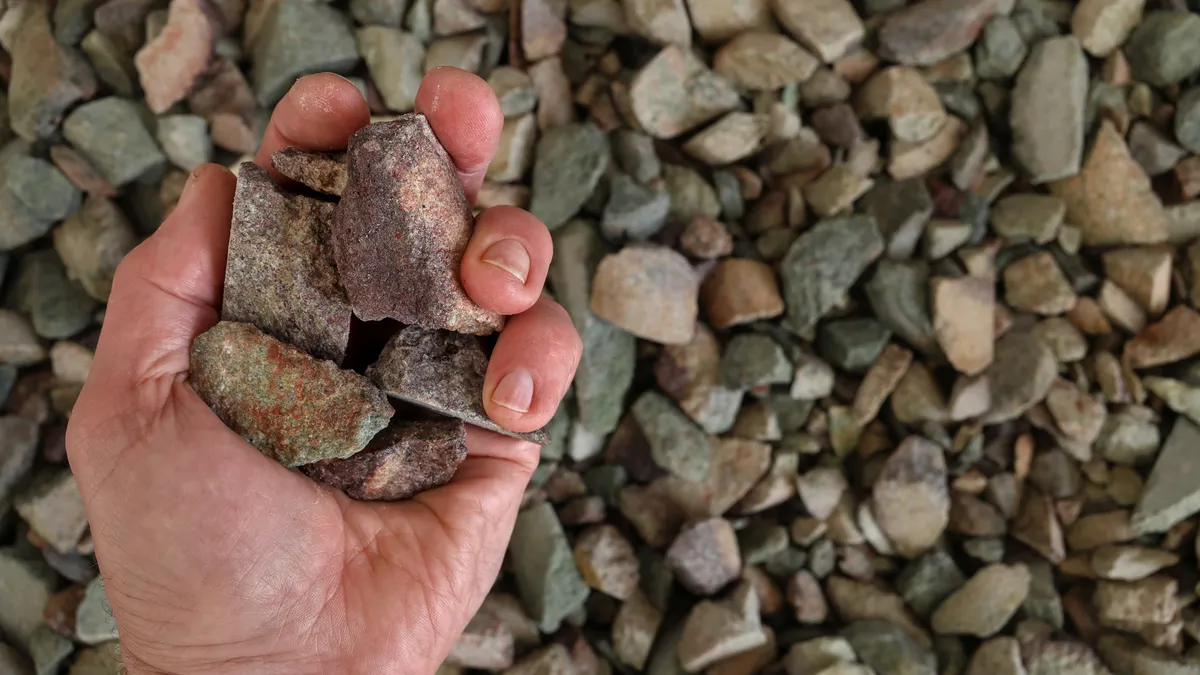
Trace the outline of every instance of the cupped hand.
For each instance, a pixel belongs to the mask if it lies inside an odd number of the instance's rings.
[[[221,423],[187,385],[189,345],[218,320],[236,178],[221,166],[205,165],[192,174],[177,206],[158,232],[127,256],[117,273],[91,375],[73,411],[67,438],[69,457],[87,508],[97,555],[129,673],[289,673],[433,673],[488,591],[499,569],[527,480],[538,461],[537,446],[468,427],[468,455],[450,484],[399,503],[356,502],[264,457]],[[461,269],[462,284],[479,305],[511,316],[496,345],[485,383],[484,404],[494,421],[514,431],[532,431],[549,421],[573,375],[582,347],[563,308],[540,296],[553,248],[544,224],[522,210],[497,206],[480,214]],[[455,162],[468,198],[474,200],[497,145],[504,120],[487,83],[461,70],[438,69],[425,77],[416,103]],[[316,75],[300,80],[275,110],[256,161],[268,167],[271,153],[287,145],[319,150],[344,149],[351,133],[369,122],[368,108],[354,85],[334,75]]]

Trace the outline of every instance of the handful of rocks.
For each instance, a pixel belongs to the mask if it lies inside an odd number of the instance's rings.
[[[272,157],[274,169],[314,192],[290,193],[281,189],[264,169],[248,162],[241,167],[235,199],[220,323],[196,339],[191,349],[191,383],[197,393],[228,426],[267,456],[362,500],[400,500],[448,482],[467,453],[464,422],[545,444],[546,433],[512,434],[490,421],[483,407],[482,388],[489,358],[478,338],[501,329],[504,317],[475,305],[462,288],[458,271],[473,228],[473,217],[453,164],[422,114],[408,114],[392,121],[371,124],[354,134],[345,153],[319,153],[287,148]],[[342,367],[349,362],[352,322],[391,320],[402,324],[365,375]],[[453,419],[395,419],[389,397]]]

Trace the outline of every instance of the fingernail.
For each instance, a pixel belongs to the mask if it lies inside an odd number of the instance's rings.
[[[531,263],[528,252],[520,242],[512,239],[504,239],[493,244],[487,249],[482,257],[482,261],[506,271],[518,279],[523,285],[526,281]]]
[[[504,376],[493,392],[491,397],[493,402],[508,409],[524,414],[528,412],[532,401],[534,385],[531,375],[523,370],[516,370]]]

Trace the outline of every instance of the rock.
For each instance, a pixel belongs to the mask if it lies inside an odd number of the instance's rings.
[[[917,349],[927,354],[936,354],[939,350],[934,333],[929,306],[928,266],[921,262],[894,262],[890,260],[883,260],[877,265],[875,275],[864,286],[873,313],[886,327]]]
[[[632,414],[647,439],[654,462],[664,469],[686,480],[703,481],[708,473],[711,461],[711,450],[707,439],[701,430],[697,428],[662,395],[651,391],[643,394],[633,405]]]
[[[689,481],[672,475],[659,479],[669,496],[684,512],[688,518],[703,518],[721,515],[728,511],[752,490],[768,470],[771,462],[771,448],[766,444],[732,438],[711,440],[711,460],[707,475],[702,482]]]
[[[109,97],[87,103],[75,109],[63,122],[63,134],[98,171],[105,180],[118,187],[161,170],[166,159],[142,123],[137,106],[128,100]],[[123,138],[123,142],[117,147],[110,142],[113,137]]]
[[[590,308],[597,316],[639,337],[664,344],[684,344],[693,336],[698,306],[698,278],[683,255],[661,246],[626,247],[619,253],[607,256],[601,262],[594,277]]]
[[[844,638],[831,636],[813,638],[793,645],[782,663],[788,675],[816,675],[831,667],[854,662],[856,657],[853,647]]]
[[[877,620],[856,621],[842,630],[839,635],[850,642],[858,658],[877,673],[887,673],[893,675],[933,675],[937,672],[936,667],[937,660],[932,650],[918,643],[900,628],[889,622]]]
[[[1129,367],[1137,369],[1148,368],[1176,362],[1193,356],[1200,352],[1200,335],[1196,331],[1200,330],[1200,314],[1183,305],[1179,305],[1166,313],[1160,321],[1149,326],[1125,345],[1122,362]]]
[[[1052,253],[1047,250],[1021,259],[1004,267],[1005,296],[1006,302],[1015,309],[1046,315],[1062,314],[1073,308],[1076,302],[1075,292],[1058,266]]]
[[[43,608],[53,592],[57,580],[52,570],[42,562],[30,560],[22,556],[15,547],[0,548],[0,589],[6,601],[0,607],[0,629],[4,630],[6,637],[18,646],[29,647],[42,622]]]
[[[984,418],[985,424],[1013,419],[1023,414],[1043,399],[1056,379],[1057,364],[1052,351],[1037,339],[1031,332],[1023,330],[1012,330],[1001,337],[995,344],[995,354],[991,365],[986,371],[992,385],[992,409]]]
[[[1130,513],[1126,510],[1115,510],[1106,512],[1084,515],[1079,518],[1070,527],[1067,533],[1067,544],[1072,551],[1088,551],[1108,544],[1121,543],[1135,539],[1139,534],[1132,528]]]
[[[705,41],[714,42],[724,41],[748,30],[760,28],[769,28],[772,24],[771,3],[767,0],[753,0],[735,3],[714,2],[707,0],[688,0],[688,8],[693,28]]]
[[[345,153],[311,151],[289,146],[272,153],[271,166],[279,173],[316,191],[340,197],[348,182],[348,173],[345,160]]]
[[[484,55],[484,51],[488,44],[488,36],[483,33],[475,33],[437,39],[428,45],[424,61],[422,66],[425,72],[442,67],[451,67],[475,73],[481,69]]]
[[[924,647],[932,646],[930,637],[905,605],[904,600],[899,596],[870,583],[851,580],[840,576],[832,576],[825,582],[830,601],[843,621],[850,624],[866,620],[876,620],[885,621],[897,627],[905,633],[915,642]]]
[[[804,187],[803,193],[808,204],[818,216],[825,217],[848,211],[855,201],[872,187],[874,182],[857,174],[847,166],[840,164],[832,167],[815,180]]]
[[[1082,45],[1091,55],[1102,58],[1107,56],[1124,43],[1136,25],[1141,22],[1145,0],[1084,0],[1073,11],[1071,21],[1071,29]]]
[[[121,96],[132,99],[137,89],[137,72],[132,53],[126,53],[111,37],[93,29],[83,40],[80,46],[95,70],[95,78]]]
[[[1103,579],[1126,581],[1136,581],[1141,580],[1165,568],[1173,566],[1179,562],[1179,556],[1173,553],[1157,549],[1134,546],[1104,546],[1094,551],[1090,559],[1093,570]]]
[[[793,609],[797,622],[806,625],[818,625],[824,623],[828,619],[829,608],[818,580],[810,573],[806,571],[800,571],[791,576],[788,581],[787,590],[787,600]]]
[[[1129,61],[1134,79],[1156,86],[1168,86],[1178,83],[1200,70],[1200,16],[1186,12],[1155,11],[1147,14],[1144,19],[1132,32],[1125,46],[1124,52]]]
[[[834,384],[834,371],[829,365],[817,357],[807,354],[800,354],[793,359],[796,365],[795,374],[790,392],[792,398],[796,399],[813,401],[826,397],[832,392]]]
[[[527,172],[532,163],[537,135],[536,118],[532,113],[521,117],[506,119],[500,138],[500,143],[496,154],[488,168],[487,179],[499,182],[510,182],[519,181]],[[665,215],[665,204],[662,209]]]
[[[1088,82],[1088,65],[1078,42],[1073,36],[1045,40],[1036,45],[1017,78],[1013,93],[1010,120],[1014,136],[1013,154],[1035,184],[1069,178],[1079,173],[1084,149],[1084,120]]]
[[[82,642],[89,645],[98,645],[108,641],[117,639],[118,635],[117,625],[112,615],[105,592],[103,580],[98,577],[88,584],[83,600],[79,605],[76,615],[76,637]]]
[[[996,16],[987,22],[975,46],[974,52],[976,74],[982,79],[1003,79],[1015,75],[1028,54],[1028,50],[1015,21],[1006,16]]]
[[[137,52],[135,62],[148,107],[156,114],[161,114],[186,97],[200,77],[206,72],[217,39],[222,31],[221,19],[212,4],[198,0],[171,0],[166,24],[160,33]]]
[[[734,163],[757,152],[767,131],[768,117],[747,113],[734,112],[728,114],[706,129],[695,135],[683,145],[684,152],[709,165],[718,166]]]
[[[470,621],[459,636],[446,658],[445,662],[466,668],[507,669],[513,665],[514,651],[514,637],[500,618],[481,608]]]
[[[874,484],[872,493],[876,507],[875,512],[878,523],[898,554],[913,559],[930,548],[940,537],[948,522],[950,504],[946,484],[946,468],[941,449],[930,441],[916,436],[910,436],[889,456]]]
[[[932,615],[931,624],[934,631],[941,634],[974,635],[980,637],[989,637],[999,631],[1015,613],[1027,596],[1031,579],[1028,569],[1023,565],[1012,565],[995,564],[984,568],[945,600]]]
[[[1187,151],[1177,145],[1164,134],[1145,122],[1137,122],[1132,125],[1127,141],[1132,156],[1150,176],[1158,176],[1169,171],[1188,155]]]
[[[1021,658],[1020,643],[1013,637],[996,637],[985,642],[977,648],[966,670],[964,675],[1025,675],[1025,670]]]
[[[930,616],[939,604],[965,583],[965,578],[955,562],[946,552],[936,549],[932,549],[909,563],[896,579],[896,587],[906,603],[919,616],[923,618]]]
[[[25,477],[32,467],[38,448],[38,428],[36,423],[21,417],[13,416],[0,416],[0,429],[3,433],[0,437],[0,502],[6,502],[13,490]]]
[[[778,19],[788,31],[807,48],[814,52],[826,63],[831,63],[839,59],[863,40],[865,31],[864,26],[855,9],[848,0],[819,0],[807,2],[800,0],[777,0],[774,5]]]
[[[650,651],[662,622],[662,612],[647,600],[641,592],[635,592],[632,597],[622,605],[613,622],[612,633],[613,648],[618,658],[624,663],[640,671],[644,668],[650,655]]]
[[[990,220],[992,228],[997,234],[1014,243],[1031,240],[1040,245],[1044,245],[1056,239],[1066,213],[1065,203],[1053,196],[1032,194],[1016,194],[1001,198],[990,209]]]
[[[30,315],[33,329],[38,336],[49,339],[66,339],[76,334],[91,324],[96,303],[89,297],[80,284],[68,279],[64,266],[53,250],[40,250],[22,256],[17,272],[17,288],[22,290],[19,308]]]
[[[810,515],[818,520],[824,521],[830,517],[849,488],[845,478],[840,470],[832,468],[814,468],[797,477],[796,482],[798,495]]]
[[[704,63],[689,51],[673,44],[663,49],[637,73],[630,87],[631,106],[636,119],[646,132],[658,138],[673,138],[738,107],[740,98],[732,85],[721,76],[709,70]]]
[[[69,675],[106,675],[120,671],[122,664],[118,647],[116,642],[111,642],[94,647],[80,650],[79,655],[74,664],[70,668]]]
[[[913,355],[911,351],[890,343],[883,351],[868,371],[855,395],[853,407],[854,420],[857,425],[864,426],[875,419],[887,398],[895,389],[913,361]]]
[[[349,73],[360,60],[353,33],[347,21],[341,13],[326,5],[309,3],[298,0],[281,0],[270,5],[254,42],[252,80],[255,94],[260,104],[269,108],[281,99],[297,78],[317,72]]]
[[[900,181],[924,175],[951,158],[968,130],[965,124],[955,116],[949,116],[938,132],[928,140],[918,143],[898,141],[891,145],[891,155],[888,165],[888,173],[893,179]]]
[[[1123,411],[1118,411],[1108,415],[1096,444],[1096,450],[1106,459],[1116,464],[1127,466],[1138,464],[1153,457],[1159,448],[1160,438],[1157,425],[1144,417]]]
[[[972,225],[962,221],[953,219],[933,218],[927,226],[924,237],[924,253],[926,258],[930,260],[937,260],[945,257],[954,252],[969,241],[972,235]]]
[[[564,71],[561,60],[557,57],[550,57],[530,66],[528,72],[534,84],[538,99],[538,114],[539,127],[544,130],[554,127],[570,124],[574,119],[571,84]]]
[[[191,350],[191,385],[224,422],[263,452],[290,467],[330,458],[346,458],[364,449],[375,434],[386,426],[393,413],[384,396],[366,378],[311,357],[297,349],[269,337],[248,324],[221,322],[195,340]]]
[[[1134,582],[1122,582],[1102,580],[1098,582],[1093,600],[1101,623],[1111,625],[1163,624],[1172,621],[1178,611],[1176,596],[1178,583],[1174,579],[1164,576],[1157,576]]]
[[[54,145],[49,152],[51,160],[73,185],[85,192],[91,194],[98,194],[108,197],[117,197],[117,191],[95,172],[93,168],[76,152],[67,145]]]
[[[657,189],[646,187],[624,174],[618,174],[610,181],[610,195],[603,214],[602,229],[607,238],[617,240],[624,238],[643,240],[658,234],[666,223],[671,201],[669,195]]]
[[[1056,564],[1060,563],[1065,556],[1062,527],[1054,510],[1053,502],[1048,496],[1037,490],[1027,490],[1022,498],[1019,512],[1012,528],[1012,537],[1027,545],[1048,560]]]
[[[584,531],[576,541],[574,548],[575,561],[585,583],[593,588],[618,599],[629,601],[638,593],[639,563],[632,546],[612,525],[599,525]]]
[[[1200,152],[1200,87],[1193,87],[1185,92],[1177,103],[1174,124],[1174,130],[1175,136],[1179,143],[1192,152]],[[1182,158],[1176,157],[1177,161]]]
[[[20,366],[25,366],[35,364],[45,360],[47,355],[46,351],[41,345],[33,328],[25,318],[17,313],[6,310],[0,310],[0,362]]]
[[[740,575],[742,562],[736,536],[730,522],[721,518],[712,518],[683,527],[666,554],[667,565],[674,571],[679,582],[691,592],[704,596],[714,595]]]
[[[702,324],[697,324],[696,332],[691,341],[683,345],[669,345],[664,348],[655,364],[655,374],[660,388],[673,398],[684,412],[709,433],[724,433],[732,426],[742,399],[742,391],[724,386],[721,374],[721,359],[720,346],[709,329]]]
[[[1007,14],[1014,4],[1009,0],[922,0],[887,16],[880,29],[878,54],[881,58],[907,65],[932,65],[951,55],[964,50],[972,44],[989,19],[998,14]]]
[[[853,373],[866,372],[882,351],[891,338],[890,332],[878,322],[872,319],[862,318],[833,321],[825,324],[821,328],[818,344],[821,355],[835,366]]]
[[[168,115],[159,118],[157,125],[157,137],[168,159],[177,166],[188,172],[211,160],[212,148],[207,122],[201,117],[193,115]]]
[[[739,389],[750,389],[761,385],[786,384],[791,382],[793,374],[793,366],[786,356],[782,347],[768,336],[748,333],[735,336],[727,346],[722,364],[723,379],[728,386]]]
[[[339,276],[356,315],[364,321],[392,318],[407,324],[487,335],[503,326],[503,316],[476,306],[459,284],[458,271],[473,228],[473,218],[452,161],[434,135],[424,115],[405,115],[395,121],[365,126],[352,136],[347,154],[349,181],[337,208],[333,242]],[[386,198],[393,208],[381,214],[373,205]],[[424,188],[418,193],[411,191],[411,183],[419,178]],[[381,237],[379,233],[391,231],[394,236]],[[407,152],[394,152],[400,146]]]
[[[525,58],[531,61],[537,61],[560,53],[567,35],[567,29],[564,19],[567,8],[561,3],[556,3],[545,0],[533,1],[520,5],[521,40]]]
[[[654,145],[654,139],[645,134],[627,130],[618,130],[611,136],[613,156],[621,170],[632,177],[640,183],[647,183],[662,175],[662,165],[657,155]]]
[[[1143,386],[1166,404],[1170,408],[1194,421],[1200,418],[1200,391],[1180,381],[1167,378],[1155,377],[1147,377],[1142,380]]]
[[[1106,277],[1125,291],[1152,315],[1158,315],[1164,312],[1170,300],[1171,284],[1172,250],[1164,247],[1138,247],[1108,251],[1103,256]]]
[[[729,596],[721,601],[703,600],[694,607],[685,622],[677,647],[678,663],[686,672],[696,672],[734,655],[759,647],[768,640],[761,626],[758,597],[750,584],[742,583]],[[652,663],[650,672],[661,672],[654,669]]]
[[[669,220],[686,223],[698,216],[714,218],[720,216],[721,206],[715,191],[707,181],[695,171],[686,167],[675,165],[665,165],[663,169],[663,184],[671,198],[671,207],[669,213]]]
[[[935,90],[916,69],[902,66],[894,66],[881,71],[868,80],[858,92],[856,100],[856,110],[863,119],[886,119],[894,137],[902,141],[920,143],[929,140],[942,128],[947,118],[946,112]]]
[[[1046,640],[1034,640],[1022,645],[1022,652],[1028,675],[1105,675],[1109,673],[1088,646],[1079,642],[1053,642]]]
[[[784,295],[788,308],[787,326],[797,333],[809,333],[820,319],[842,301],[843,297],[869,264],[882,253],[884,245],[872,217],[854,216],[823,221],[799,237],[791,246],[781,265]],[[821,265],[819,261],[838,260],[836,265]]]
[[[748,31],[737,36],[725,44],[714,56],[714,70],[738,87],[749,90],[773,90],[806,81],[820,65],[818,60],[793,41],[777,33],[762,31]]]
[[[552,506],[548,502],[524,510],[518,516],[509,547],[509,557],[523,605],[544,632],[554,632],[564,619],[582,607],[589,594],[589,589],[584,583],[575,565],[571,548]]]
[[[466,457],[466,438],[464,425],[458,420],[425,420],[394,424],[378,434],[364,450],[347,459],[331,459],[319,461],[302,467],[302,471],[314,480],[341,490],[354,499],[373,501],[393,501],[407,499],[420,492],[438,487],[450,481],[457,467]]]
[[[115,203],[99,195],[88,197],[80,211],[66,220],[53,232],[54,247],[66,268],[69,277],[78,280],[88,295],[103,302],[107,301],[118,264],[137,243],[138,239],[126,217]]]
[[[607,138],[593,123],[560,126],[547,130],[538,141],[532,179],[532,199],[529,211],[541,220],[553,231],[575,215],[592,194],[609,165],[610,155]]]
[[[683,48],[689,47],[691,42],[691,24],[682,0],[668,0],[664,2],[656,2],[649,0],[622,0],[625,18],[634,33],[653,43],[663,45],[676,45]]]
[[[487,414],[482,399],[488,360],[476,337],[445,331],[429,330],[411,326],[402,329],[390,339],[376,363],[367,369],[366,376],[389,396],[488,430],[544,445],[549,440],[543,429],[522,434],[498,426]]]
[[[88,526],[87,515],[75,480],[68,469],[54,472],[44,472],[28,485],[14,500],[14,507],[34,532],[61,553],[73,552]]]
[[[1165,532],[1177,523],[1200,511],[1200,494],[1193,471],[1197,468],[1194,455],[1200,448],[1200,428],[1187,419],[1178,418],[1159,454],[1131,520],[1132,527],[1137,533]]]
[[[524,71],[512,66],[503,65],[496,68],[488,75],[487,82],[492,88],[500,104],[502,112],[506,118],[513,117],[518,117],[534,111],[537,105],[538,96],[532,78]]]
[[[880,180],[859,202],[864,214],[875,217],[880,232],[887,241],[887,257],[893,260],[903,260],[911,257],[935,208],[924,182],[916,179],[901,181]]]
[[[1112,634],[1101,636],[1097,642],[1097,648],[1103,660],[1114,673],[1160,673],[1174,675],[1181,675],[1197,668],[1194,655],[1180,656],[1158,649],[1152,648],[1120,635]]]
[[[95,76],[85,59],[71,48],[59,44],[53,36],[45,7],[35,6],[20,14],[14,11],[4,18],[15,17],[17,22],[13,29],[13,38],[6,46],[11,56],[11,67],[8,90],[8,120],[13,131],[20,137],[31,142],[53,135],[66,111],[78,102],[93,97],[97,87]]]
[[[968,375],[976,375],[986,370],[993,361],[995,345],[992,326],[992,317],[995,309],[994,286],[990,280],[978,277],[966,276],[953,278],[939,277],[931,280],[930,292],[933,315],[933,330],[941,347],[950,362],[958,371]]]
[[[62,220],[78,210],[80,203],[80,193],[65,177],[61,172],[48,162],[22,154],[12,154],[5,160],[4,183],[13,200],[12,208],[39,221],[50,222]]]
[[[416,36],[391,27],[379,25],[369,25],[358,29],[355,34],[358,49],[384,102],[389,109],[399,112],[409,112],[413,110],[418,89],[424,74],[425,47]]]
[[[733,252],[734,245],[733,238],[726,227],[719,221],[713,218],[705,216],[698,216],[691,219],[680,238],[680,247],[691,256],[701,259],[714,259],[729,255]],[[780,307],[779,311],[782,312],[782,299],[779,298]],[[702,286],[702,297],[705,292]],[[776,295],[778,295],[777,284],[776,285]],[[775,280],[772,273],[771,280]]]

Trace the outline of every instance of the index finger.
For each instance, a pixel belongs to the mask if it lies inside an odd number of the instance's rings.
[[[370,121],[370,111],[361,93],[351,82],[337,75],[323,73],[300,78],[275,108],[254,162],[268,170],[275,180],[283,180],[282,176],[271,167],[270,158],[273,153],[289,146],[310,150],[325,151],[345,149],[351,135]]]

